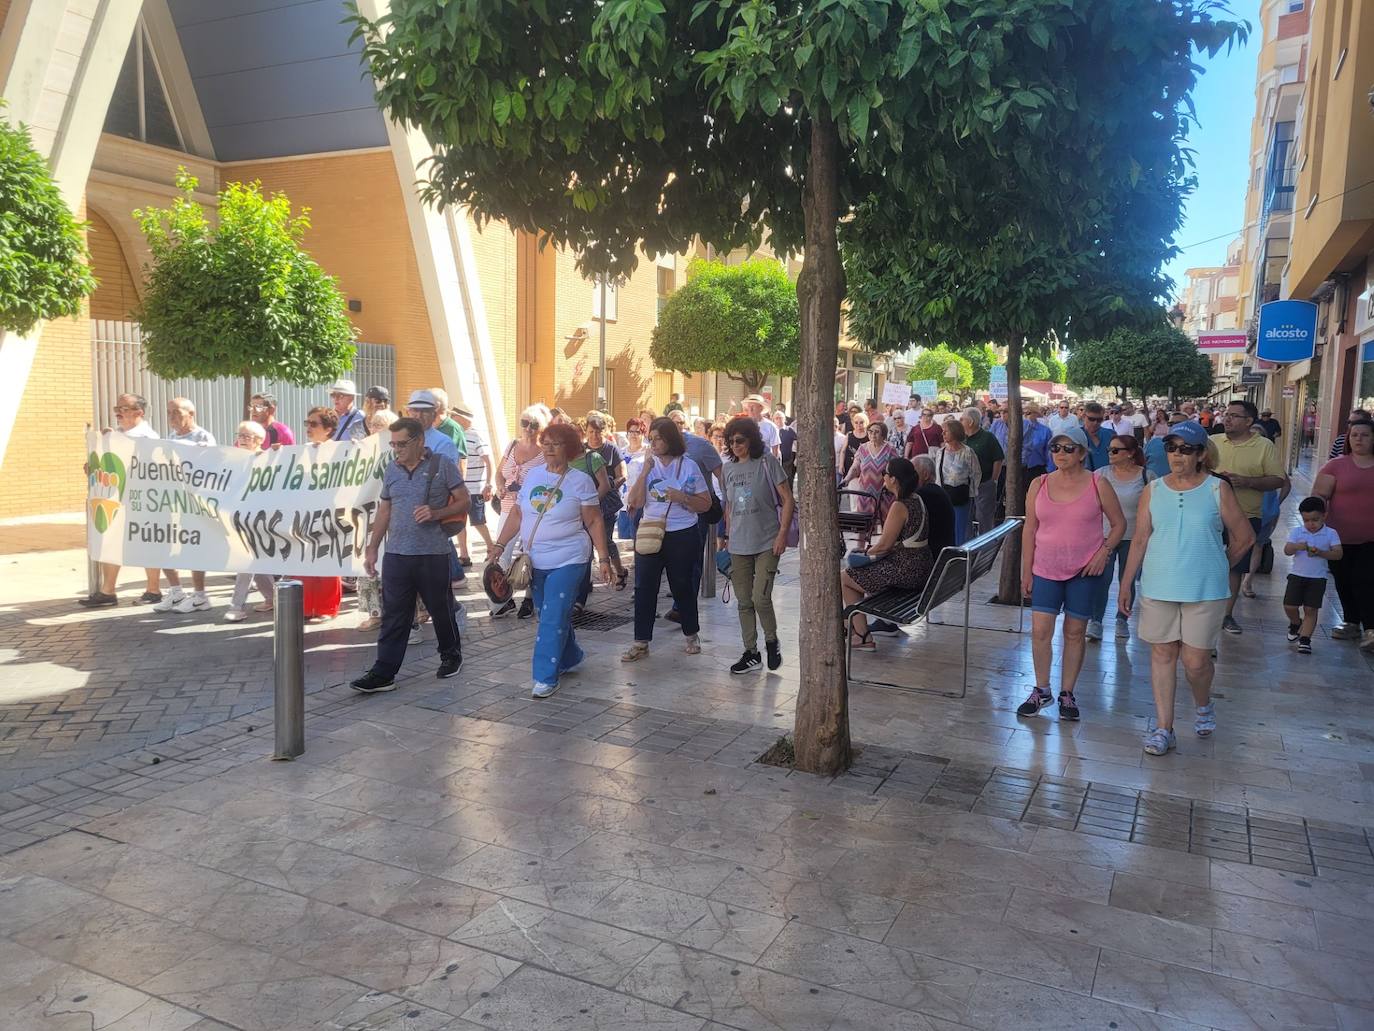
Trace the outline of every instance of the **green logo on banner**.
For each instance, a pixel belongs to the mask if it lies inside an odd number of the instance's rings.
[[[91,452],[88,457],[88,496],[94,524],[98,532],[103,533],[109,529],[120,506],[126,483],[126,470],[120,456],[107,452],[102,455]]]

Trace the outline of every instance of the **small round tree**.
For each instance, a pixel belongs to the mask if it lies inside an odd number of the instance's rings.
[[[52,177],[47,161],[34,148],[27,128],[0,121],[0,330],[27,335],[39,321],[79,314],[83,299],[95,289],[96,281],[91,272],[83,225],[74,218]]]
[[[142,303],[138,310],[149,369],[165,378],[243,376],[245,409],[251,397],[254,374],[306,386],[334,379],[350,369],[354,356],[354,330],[348,318],[345,300],[335,281],[300,246],[309,224],[307,208],[292,217],[289,199],[279,192],[264,198],[259,183],[229,183],[219,194],[216,226],[193,196],[198,181],[182,168],[176,179],[181,194],[169,208],[134,211],[153,254]]]
[[[1077,341],[1073,346],[1067,364],[1069,382],[1077,387],[1115,387],[1123,401],[1131,392],[1143,399],[1149,396],[1168,394],[1173,389],[1179,396],[1204,396],[1212,390],[1213,372],[1210,358],[1198,352],[1196,345],[1188,336],[1167,321],[1162,310],[1157,321],[1143,327],[1122,327],[1104,337]]]
[[[1026,354],[1021,357],[1021,376],[1023,380],[1029,380],[1046,381],[1050,380],[1050,373],[1048,365],[1045,360],[1035,355]]]
[[[716,371],[742,383],[746,394],[760,392],[770,375],[796,376],[799,359],[800,323],[796,289],[778,262],[760,259],[733,265],[698,259],[689,266],[687,283],[668,297],[652,335],[650,354],[657,367],[684,372]]]
[[[974,379],[974,370],[969,359],[942,344],[935,347],[926,349],[918,355],[908,374],[909,381],[934,380],[940,390],[958,395],[970,389]],[[953,376],[948,375],[951,363],[956,367],[957,374]]]

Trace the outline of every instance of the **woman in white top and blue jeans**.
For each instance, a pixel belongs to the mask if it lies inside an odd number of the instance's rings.
[[[1086,627],[1085,638],[1091,641],[1100,641],[1103,636],[1103,624],[1110,589],[1114,573],[1120,579],[1124,573],[1135,528],[1139,500],[1147,483],[1156,477],[1145,469],[1142,449],[1133,433],[1117,435],[1108,446],[1109,466],[1096,472],[1095,476],[1112,487],[1118,498],[1126,524],[1125,536],[1116,547],[1096,585],[1091,616]],[[1116,638],[1123,639],[1129,638],[1129,624],[1126,616],[1118,612],[1116,622]]]
[[[573,671],[584,659],[571,624],[573,607],[594,546],[601,557],[602,575],[609,575],[606,538],[596,483],[585,472],[569,467],[584,451],[580,432],[571,424],[546,426],[540,433],[543,463],[525,469],[518,495],[518,503],[503,511],[503,521],[488,562],[497,562],[511,540],[519,536],[523,553],[529,555],[534,569],[531,584],[533,604],[540,617],[532,658],[532,697],[543,698],[556,692],[561,674]]]
[[[1146,734],[1143,743],[1145,753],[1162,756],[1177,745],[1173,728],[1178,663],[1181,659],[1196,704],[1195,733],[1206,738],[1217,728],[1210,692],[1215,669],[1212,656],[1230,596],[1229,569],[1253,544],[1254,532],[1227,482],[1210,474],[1218,455],[1202,425],[1188,420],[1172,426],[1164,444],[1171,473],[1147,485],[1142,495],[1135,534],[1120,588],[1119,609],[1123,615],[1131,615],[1135,576],[1141,572],[1139,638],[1151,645],[1151,680],[1156,708],[1156,726]]]
[[[665,571],[689,654],[700,653],[697,601],[692,579],[693,568],[701,548],[697,516],[711,508],[711,498],[705,476],[697,464],[686,456],[686,443],[681,431],[671,418],[657,417],[649,428],[648,441],[652,456],[628,493],[627,508],[632,511],[642,509],[644,520],[666,520],[660,549],[652,554],[637,553],[635,565],[635,641],[622,656],[623,662],[634,662],[648,655],[662,579]]]

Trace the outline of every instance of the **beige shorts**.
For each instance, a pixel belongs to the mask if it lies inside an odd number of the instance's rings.
[[[1194,648],[1210,650],[1215,647],[1226,612],[1227,599],[1192,602],[1173,602],[1141,597],[1139,601],[1139,621],[1138,634],[1141,640],[1153,644],[1180,642]]]

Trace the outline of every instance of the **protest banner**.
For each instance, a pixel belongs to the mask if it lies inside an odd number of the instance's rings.
[[[910,394],[908,382],[903,381],[889,382],[884,385],[881,400],[882,405],[893,405],[905,407]]]
[[[88,544],[92,559],[121,565],[207,571],[252,572],[299,576],[362,576],[365,545],[378,509],[383,472],[390,459],[381,437],[255,451],[89,432],[88,437]]]
[[[923,403],[933,404],[938,397],[937,382],[933,379],[911,381],[908,385],[910,394],[920,397]]]

